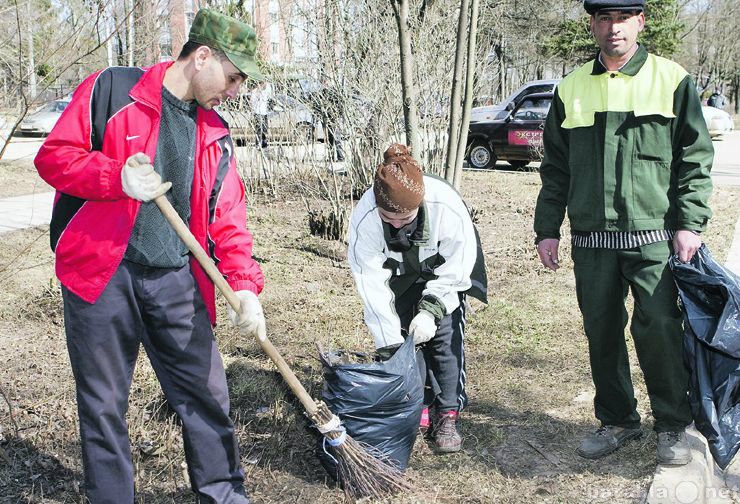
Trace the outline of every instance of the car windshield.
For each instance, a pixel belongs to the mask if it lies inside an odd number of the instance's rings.
[[[67,106],[69,102],[60,100],[55,100],[44,107],[41,111],[48,112],[58,112],[60,113],[64,111]]]
[[[542,98],[530,99],[528,98],[523,100],[520,106],[516,111],[514,115],[514,119],[523,120],[541,120],[545,119],[550,108],[551,100],[546,98]]]
[[[541,93],[551,92],[554,88],[555,84],[551,83],[542,84],[532,85],[512,94],[504,103],[504,106],[510,102],[518,103],[516,102],[526,95],[532,94]]]

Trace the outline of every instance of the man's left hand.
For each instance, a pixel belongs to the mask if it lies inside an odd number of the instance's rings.
[[[673,240],[673,245],[674,253],[678,255],[679,260],[684,263],[690,262],[697,250],[701,247],[702,243],[701,237],[692,231],[686,230],[680,230],[675,233]]]
[[[238,327],[241,333],[246,336],[254,336],[262,340],[266,339],[265,320],[261,304],[256,294],[247,290],[242,290],[234,292],[240,301],[240,311],[236,312],[229,303],[227,313],[234,326]]]

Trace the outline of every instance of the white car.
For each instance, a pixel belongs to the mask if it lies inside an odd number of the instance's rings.
[[[59,118],[71,100],[67,98],[55,100],[46,104],[36,111],[26,116],[17,129],[15,134],[21,136],[44,136],[49,134]]]
[[[323,132],[319,123],[314,120],[311,110],[302,102],[285,94],[276,94],[269,100],[268,127],[268,142],[285,141],[292,143],[311,143],[315,140],[323,137]],[[248,101],[238,99],[233,101],[229,101],[219,106],[218,113],[229,123],[231,136],[238,145],[245,145],[253,143],[256,137],[254,119]]]
[[[470,123],[504,119],[509,113],[519,102],[524,96],[535,93],[548,93],[553,91],[560,79],[548,79],[544,80],[539,80],[529,81],[509,95],[500,103],[496,105],[476,107],[471,110]]]
[[[711,137],[714,138],[720,137],[722,134],[730,132],[734,129],[734,124],[730,115],[725,111],[715,107],[707,106],[702,106],[702,113]]]

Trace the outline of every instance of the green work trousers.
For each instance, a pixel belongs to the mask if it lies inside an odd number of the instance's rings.
[[[687,397],[688,373],[683,356],[681,314],[677,304],[677,290],[667,264],[672,251],[671,242],[662,241],[637,248],[622,250],[580,248],[574,247],[572,253],[575,272],[577,296],[589,345],[591,370],[596,392],[594,400],[596,417],[602,424],[633,428],[638,427],[641,420],[636,408],[625,336],[628,314],[624,304],[630,290],[634,300],[634,310],[630,327],[639,363],[643,373],[655,421],[654,429],[659,432],[683,430],[691,421]]]

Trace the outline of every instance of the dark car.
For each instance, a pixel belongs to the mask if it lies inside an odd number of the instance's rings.
[[[560,79],[546,79],[542,80],[536,80],[527,82],[508,96],[498,104],[475,106],[471,111],[470,123],[488,121],[496,119],[502,119],[507,116],[509,111],[527,95],[538,93],[546,93],[553,92]]]
[[[522,168],[532,161],[538,161],[542,159],[542,136],[545,120],[553,98],[553,93],[535,93],[522,98],[508,115],[501,119],[471,123],[469,127],[467,151],[467,163],[474,168],[488,168],[494,166],[497,160],[502,160],[506,161],[515,168]]]

